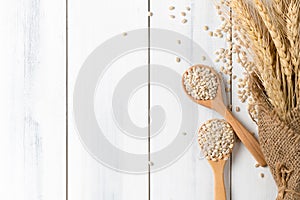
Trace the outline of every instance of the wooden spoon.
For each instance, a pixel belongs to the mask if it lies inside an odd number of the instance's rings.
[[[202,65],[197,65],[190,67],[184,74],[182,78],[182,84],[185,91],[188,96],[195,102],[206,107],[214,110],[220,114],[228,121],[235,131],[235,132],[241,141],[254,157],[259,164],[263,167],[267,166],[267,165],[262,152],[259,144],[255,137],[234,117],[232,113],[228,110],[223,101],[222,92],[222,85],[220,82],[221,78],[215,70],[210,67]],[[194,98],[187,92],[186,87],[184,84],[184,75],[188,73],[192,68],[205,68],[209,69],[211,73],[215,74],[217,78],[218,86],[216,95],[214,99],[210,100],[198,100]]]
[[[235,141],[234,136],[234,132],[232,128],[225,120],[214,119],[208,121],[201,126],[198,133],[198,142],[200,147],[207,159],[213,170],[214,176],[214,200],[226,200],[226,193],[224,181],[224,169],[226,162],[229,158],[233,149]]]
[[[214,176],[214,194],[215,200],[226,200],[226,193],[224,181],[224,169],[226,162],[226,160],[219,160],[217,161],[208,161],[211,166],[213,170]]]

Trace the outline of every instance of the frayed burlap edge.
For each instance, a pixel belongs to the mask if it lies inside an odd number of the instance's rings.
[[[300,108],[295,109],[289,113],[287,118],[285,121],[281,120],[272,107],[272,106],[268,101],[264,92],[263,87],[257,76],[252,75],[250,83],[251,92],[255,102],[255,104],[258,109],[257,123],[259,131],[259,136],[260,144],[266,160],[270,168],[271,172],[278,187],[278,193],[277,200],[300,200]]]
[[[296,200],[300,199],[300,135],[293,128],[289,127],[286,123],[281,121],[275,112],[264,106],[260,105],[259,108],[258,126],[259,130],[259,138],[261,147],[267,162],[278,187],[278,195],[277,200]],[[290,122],[296,123],[300,123],[300,118],[295,118],[291,115],[293,120]],[[299,113],[299,108],[294,111]]]

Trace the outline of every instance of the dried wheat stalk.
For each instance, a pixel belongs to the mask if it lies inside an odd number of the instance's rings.
[[[244,49],[249,52],[251,58],[240,63],[249,73],[254,72],[261,81],[266,98],[270,102],[277,113],[282,119],[286,119],[289,112],[295,108],[300,106],[300,45],[300,19],[299,15],[300,9],[300,2],[292,0],[221,0],[218,5],[232,9],[232,13],[225,12],[224,16],[228,21],[232,20],[237,28],[234,29],[237,33],[235,39],[235,45],[242,46],[236,49]],[[236,52],[237,56],[239,59],[239,52]],[[247,68],[251,65],[251,69]],[[254,60],[255,65],[252,64]]]

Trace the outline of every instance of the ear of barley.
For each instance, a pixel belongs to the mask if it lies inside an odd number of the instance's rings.
[[[251,42],[252,46],[251,50],[253,51],[255,57],[258,62],[256,66],[258,75],[263,80],[263,84],[266,91],[268,95],[269,99],[276,109],[278,113],[283,114],[285,107],[284,95],[281,89],[281,80],[277,79],[275,70],[274,57],[271,52],[271,46],[263,35],[264,34],[262,30],[264,26],[263,22],[258,23],[260,19],[258,15],[255,19],[253,16],[253,10],[250,12],[249,8],[243,0],[237,0],[232,2],[231,6],[235,14],[234,18],[242,29],[245,30],[246,34],[249,38]],[[256,21],[253,20],[256,19]]]
[[[293,100],[293,106],[297,106],[297,102],[299,102],[299,94],[298,77],[297,70],[298,72],[300,61],[300,51],[299,46],[300,42],[299,33],[299,17],[300,5],[298,1],[294,1],[296,2],[291,2],[288,8],[288,10],[285,18],[286,18],[286,34],[290,44],[289,52],[290,50],[292,64],[294,68],[294,79],[295,98],[291,99]]]
[[[268,9],[268,11],[270,14],[273,20],[276,20],[277,22],[278,27],[280,28],[279,31],[283,31],[285,28],[285,22],[284,22],[286,6],[285,2],[282,0],[273,0],[268,2],[270,9]]]
[[[270,34],[275,45],[280,58],[281,68],[282,66],[282,71],[284,72],[284,76],[286,76],[287,84],[287,100],[288,98],[287,105],[290,109],[292,102],[293,89],[292,84],[292,70],[293,70],[290,64],[290,54],[288,50],[287,52],[287,48],[285,42],[279,32],[278,29],[272,21],[270,17],[270,15],[267,10],[264,3],[260,0],[254,0],[255,5],[260,15],[269,31]]]
[[[243,67],[248,71],[248,75],[253,76],[253,71],[262,83],[257,85],[262,88],[260,97],[266,99],[271,103],[273,108],[281,119],[288,120],[289,112],[295,108],[300,106],[300,17],[300,1],[292,0],[220,0],[221,3],[218,9],[223,6],[225,8],[222,17],[229,24],[234,24],[231,28],[233,37],[233,46],[232,53],[237,56],[237,66]],[[245,52],[247,52],[247,59],[243,54]],[[229,27],[223,26],[227,29]]]
[[[298,87],[297,86],[298,90],[298,94],[297,107],[300,106],[300,93],[299,95],[300,91],[299,92],[300,88],[300,71],[298,67],[298,74],[296,71],[296,73],[298,77],[297,81],[299,82],[296,82],[296,83]]]
[[[280,16],[284,16],[284,11],[285,7],[284,6],[284,2],[281,0],[273,0],[272,6],[273,6],[275,12]]]
[[[268,29],[268,30],[277,49],[278,53],[280,57],[280,61],[282,66],[283,66],[284,71],[287,76],[291,75],[291,69],[289,66],[290,59],[290,55],[288,51],[287,50],[286,45],[278,32],[278,31],[277,27],[273,24],[269,14],[265,6],[262,2],[261,0],[254,0],[257,10],[262,18],[264,23]]]

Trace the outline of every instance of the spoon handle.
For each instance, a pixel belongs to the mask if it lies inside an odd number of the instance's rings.
[[[216,162],[212,161],[209,161],[214,173],[214,199],[217,200],[226,200],[226,192],[224,182],[224,171],[225,161],[221,160]]]
[[[257,140],[254,136],[254,135],[249,132],[233,115],[230,111],[227,110],[225,114],[225,119],[230,123],[232,127],[235,131],[236,135],[238,136],[241,141],[254,157],[259,164],[263,167],[267,166],[267,164],[264,158],[264,156],[260,148],[260,146]]]

